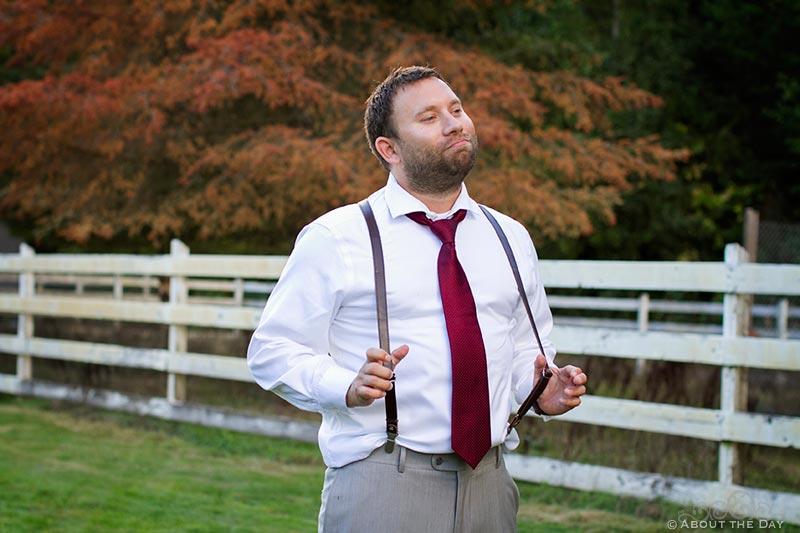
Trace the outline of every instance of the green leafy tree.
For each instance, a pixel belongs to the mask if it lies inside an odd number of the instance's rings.
[[[658,131],[665,147],[688,147],[694,155],[678,166],[678,180],[640,181],[621,195],[621,201],[615,208],[616,224],[599,224],[591,235],[550,240],[542,248],[543,255],[591,258],[666,259],[720,259],[725,243],[740,240],[743,211],[749,205],[761,210],[763,220],[796,221],[800,218],[800,182],[797,178],[800,129],[800,56],[791,48],[800,28],[800,4],[785,0],[764,2],[669,0],[634,2],[626,0],[557,0],[493,2],[450,2],[440,18],[427,2],[413,1],[414,21],[462,42],[475,43],[502,62],[535,70],[565,70],[594,80],[618,75],[662,97],[665,105],[612,114],[613,130],[618,136],[636,138]],[[381,2],[383,11],[400,16],[401,8],[393,3]]]

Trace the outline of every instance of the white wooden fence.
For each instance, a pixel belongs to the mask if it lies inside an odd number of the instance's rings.
[[[800,341],[791,338],[790,320],[797,316],[788,299],[800,297],[800,266],[749,264],[743,249],[735,244],[727,246],[723,263],[676,262],[541,261],[542,276],[549,290],[586,289],[637,292],[634,308],[628,300],[613,299],[582,301],[580,297],[553,296],[554,308],[591,307],[636,312],[635,328],[621,328],[615,323],[557,320],[552,338],[561,353],[630,359],[642,362],[653,360],[721,366],[720,409],[699,408],[587,395],[581,407],[560,418],[565,421],[696,438],[719,442],[717,481],[710,482],[513,454],[507,460],[515,478],[586,490],[598,490],[637,497],[665,499],[738,517],[747,516],[800,523],[800,494],[764,490],[740,485],[739,444],[800,448],[800,417],[752,413],[746,411],[747,371],[751,368],[798,372],[800,368]],[[0,282],[0,314],[17,316],[17,334],[0,334],[0,352],[16,357],[16,374],[0,374],[0,392],[83,401],[95,405],[166,418],[310,441],[316,440],[317,425],[312,422],[258,417],[186,403],[186,375],[252,382],[244,358],[187,352],[188,327],[252,330],[257,324],[261,305],[285,264],[286,257],[194,255],[179,241],[173,241],[170,256],[37,254],[24,244],[18,254],[0,255],[0,275],[6,278],[4,293]],[[91,390],[34,379],[33,365],[36,357],[161,371],[168,374],[166,397],[148,398],[106,390]],[[168,347],[159,349],[37,337],[33,325],[33,316],[65,317],[159,324],[169,326]],[[648,311],[661,305],[661,311],[721,313],[720,331],[674,330],[676,325],[658,330],[650,326]],[[775,338],[747,336],[754,295],[777,296],[777,304],[761,312],[776,319]],[[704,304],[706,312],[650,300],[650,295],[667,291],[723,295],[721,304]]]

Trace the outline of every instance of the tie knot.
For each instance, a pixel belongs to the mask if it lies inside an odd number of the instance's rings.
[[[432,221],[423,212],[416,212],[407,214],[407,216],[416,222],[423,225],[429,226],[432,232],[445,244],[454,243],[455,235],[458,223],[464,219],[466,215],[466,210],[462,209],[456,212],[451,218]]]

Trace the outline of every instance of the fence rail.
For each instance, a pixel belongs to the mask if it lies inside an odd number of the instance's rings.
[[[600,328],[614,328],[681,332],[720,333],[722,329],[723,302],[651,299],[649,293],[643,292],[634,297],[595,297],[560,295],[549,295],[548,302],[553,310],[582,311],[581,316],[557,315],[558,324]],[[94,298],[132,301],[167,301],[169,297],[169,276],[84,275],[36,274],[34,292],[38,295],[67,296],[88,295]],[[226,305],[261,308],[275,285],[275,281],[260,281],[241,279],[209,279],[187,278],[187,302],[195,304]],[[752,326],[750,333],[761,336],[800,339],[800,306],[790,306],[788,296],[769,304],[753,304],[750,309],[752,318],[764,322]],[[17,275],[0,275],[0,292],[17,292]],[[622,318],[587,316],[588,312],[597,314],[603,311],[632,316]],[[663,316],[687,316],[695,321],[665,320]],[[711,323],[696,323],[699,317],[715,318]],[[659,320],[653,319],[654,315],[662,316]]]
[[[558,320],[552,336],[561,353],[631,359],[642,365],[651,360],[719,366],[722,372],[719,409],[701,408],[587,395],[581,408],[560,417],[563,421],[691,437],[719,443],[717,481],[709,482],[512,454],[508,461],[513,474],[520,479],[650,498],[656,497],[751,516],[800,523],[800,494],[762,490],[740,485],[739,445],[744,444],[800,448],[800,417],[751,413],[746,410],[748,368],[800,372],[800,341],[793,339],[800,310],[790,305],[790,299],[800,296],[800,266],[748,264],[742,247],[728,245],[724,263],[541,261],[542,276],[548,289],[608,290],[640,293],[636,298],[592,298],[556,294],[550,298],[554,308],[629,313],[637,316],[587,328],[592,318],[581,316]],[[17,334],[0,334],[0,352],[17,357],[16,374],[0,374],[0,392],[86,401],[96,405],[167,418],[305,440],[315,439],[316,424],[270,419],[186,404],[186,375],[252,382],[244,358],[188,352],[188,327],[215,328],[250,331],[257,325],[260,309],[285,264],[286,257],[191,255],[183,243],[173,241],[170,256],[102,255],[39,255],[23,244],[20,253],[0,257],[0,314],[17,315]],[[153,370],[168,374],[164,398],[143,398],[115,391],[91,390],[33,379],[34,358],[41,358]],[[169,328],[168,346],[157,349],[35,336],[33,317],[61,317],[160,324]],[[652,312],[721,317],[715,331],[692,332],[692,322],[673,322],[670,327],[681,331],[657,330],[659,323],[649,320]],[[677,302],[651,299],[651,295],[668,291],[722,296],[719,302]],[[761,316],[775,321],[774,337],[749,337],[751,319]],[[776,305],[752,306],[753,295],[776,297]],[[741,508],[744,497],[750,508]]]

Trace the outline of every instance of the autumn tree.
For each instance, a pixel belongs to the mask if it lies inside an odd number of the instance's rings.
[[[77,1],[68,3],[22,0],[3,4],[0,13],[0,41],[6,68],[31,73],[0,87],[0,216],[25,227],[34,244],[54,248],[70,243],[88,250],[143,244],[162,251],[171,237],[178,237],[201,249],[212,246],[256,252],[287,252],[298,228],[328,209],[361,198],[386,181],[385,175],[368,151],[360,128],[364,101],[374,85],[396,65],[429,64],[437,67],[460,94],[478,129],[481,147],[480,159],[467,184],[478,200],[497,207],[525,222],[538,240],[590,234],[598,225],[612,224],[621,194],[640,181],[671,179],[686,151],[665,149],[656,136],[622,137],[610,117],[617,110],[641,110],[662,104],[659,98],[617,78],[588,79],[566,70],[539,71],[500,63],[478,49],[403,25],[364,3],[315,0]]]

